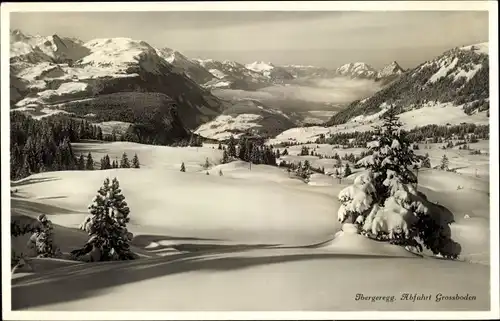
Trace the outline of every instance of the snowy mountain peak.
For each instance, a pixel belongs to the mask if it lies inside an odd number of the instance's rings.
[[[189,61],[189,59],[179,52],[170,48],[165,47],[165,48],[160,49],[156,49],[156,53],[161,57],[163,57],[168,63],[173,64],[175,60],[176,61],[183,61],[181,62]]]
[[[364,77],[368,78],[375,77],[376,73],[375,69],[371,66],[363,62],[353,62],[355,63],[351,63],[345,64],[341,66],[336,70],[338,74],[346,76],[357,77]]]
[[[377,77],[380,78],[388,77],[402,74],[404,71],[399,64],[395,61],[392,62],[381,69],[379,71]]]
[[[257,72],[269,71],[275,68],[275,67],[272,63],[268,62],[259,61],[255,61],[255,62],[248,64],[245,66],[246,68],[251,70]]]

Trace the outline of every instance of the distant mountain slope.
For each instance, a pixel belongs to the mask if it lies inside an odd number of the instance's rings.
[[[199,64],[192,61],[179,52],[169,48],[157,49],[158,55],[163,58],[169,63],[174,66],[174,71],[184,73],[188,77],[194,81],[199,84],[204,84],[216,78],[216,77],[203,67]]]
[[[196,131],[197,134],[207,138],[218,139],[227,139],[232,135],[236,137],[247,133],[267,137],[273,137],[282,132],[297,125],[294,121],[292,116],[278,110],[270,108],[262,103],[258,101],[250,99],[240,99],[242,100],[232,101],[229,107],[219,116],[213,120],[200,126]]]
[[[219,61],[211,59],[192,59],[192,61],[198,64],[212,74],[215,79],[203,84],[203,87],[208,88],[224,88],[229,89],[256,90],[268,86],[272,83],[270,78],[265,76],[261,73],[246,68],[243,64],[233,61],[226,60],[224,61]]]
[[[291,74],[284,68],[276,66],[269,62],[266,63],[261,61],[257,63],[257,61],[250,64],[245,65],[246,68],[252,70],[261,74],[268,78],[275,83],[293,79],[295,77]]]
[[[11,70],[12,90],[14,107],[50,106],[59,103],[58,108],[64,109],[64,104],[76,100],[95,98],[99,96],[125,92],[134,93],[158,93],[168,96],[175,104],[183,124],[189,128],[194,128],[220,114],[222,107],[220,101],[183,73],[177,72],[175,67],[158,54],[157,50],[145,42],[124,38],[95,39],[83,44],[77,41],[56,36],[47,37],[27,36],[15,30],[11,35]],[[114,120],[121,121],[118,114]]]
[[[402,74],[400,78],[393,81],[390,85],[363,101],[355,101],[343,110],[333,116],[325,125],[331,125],[342,124],[357,116],[374,114],[380,111],[386,106],[393,104],[402,112],[426,106],[429,102],[450,103],[463,108],[468,114],[489,109],[489,57],[487,49],[488,43],[452,49],[434,59],[426,62],[413,69]]]

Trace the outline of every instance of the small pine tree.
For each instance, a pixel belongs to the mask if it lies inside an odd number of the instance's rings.
[[[222,170],[219,170],[219,176],[223,176],[223,174]]]
[[[222,150],[222,145],[220,142],[218,145],[218,150]]]
[[[53,237],[53,226],[51,221],[47,219],[46,214],[42,214],[38,216],[37,225],[34,232],[28,242],[28,247],[34,251],[38,257],[56,257],[61,254],[59,248],[55,244]]]
[[[431,164],[430,160],[429,155],[430,154],[426,153],[422,160],[422,165],[420,165],[424,168],[431,168]]]
[[[186,172],[186,170],[184,162],[182,162],[180,170],[182,172]]]
[[[207,170],[206,175],[209,175],[209,172]]]
[[[77,166],[78,170],[85,170],[85,159],[83,155],[84,154],[81,154],[78,160]]]
[[[350,167],[348,163],[346,163],[344,171],[344,178],[350,176],[352,173],[352,169],[351,171]]]
[[[223,154],[222,161],[220,161],[224,164],[228,163],[229,161],[229,157],[228,153],[226,149],[224,149]]]
[[[208,159],[207,157],[203,166],[204,169],[208,169],[210,166],[210,164]]]
[[[441,160],[440,168],[441,170],[448,171],[449,169],[449,161],[446,155],[447,154],[444,154]]]
[[[132,161],[132,168],[136,168],[136,169],[140,168],[140,164],[137,154],[135,154]]]
[[[91,153],[89,152],[87,156],[86,164],[85,169],[88,170],[94,170],[94,163]]]
[[[130,168],[130,163],[128,157],[126,153],[123,153],[120,163],[120,167],[123,168]]]

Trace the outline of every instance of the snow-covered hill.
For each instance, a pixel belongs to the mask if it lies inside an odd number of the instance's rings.
[[[25,35],[18,31],[12,31],[11,36],[11,88],[13,108],[38,108],[42,106],[50,108],[57,104],[57,108],[64,110],[67,104],[88,99],[99,99],[99,96],[117,93],[129,93],[128,97],[141,93],[155,93],[166,95],[176,106],[178,114],[185,126],[194,128],[218,115],[221,111],[221,104],[219,100],[188,77],[187,73],[177,72],[176,67],[159,55],[165,53],[157,50],[145,42],[126,38],[95,39],[82,44],[77,41],[57,36],[46,37]],[[120,113],[115,113],[114,119],[102,119],[100,120],[127,121],[131,120],[120,119]],[[94,110],[97,118],[102,118],[101,111],[109,116],[108,111]]]
[[[341,228],[335,214],[340,204],[335,196],[347,185],[320,173],[325,185],[317,186],[289,178],[287,172],[276,167],[235,162],[219,164],[223,153],[212,146],[179,148],[116,142],[117,143],[74,144],[75,153],[91,152],[96,160],[107,154],[114,160],[125,152],[130,155],[137,154],[143,165],[140,169],[117,169],[93,171],[63,171],[36,174],[12,185],[19,190],[12,201],[12,218],[35,218],[42,212],[55,224],[54,240],[65,253],[81,246],[89,236],[76,228],[85,216],[88,206],[105,177],[117,177],[131,212],[131,221],[126,227],[135,235],[130,248],[142,257],[138,260],[101,263],[84,263],[61,259],[34,258],[29,260],[35,270],[30,273],[15,273],[12,277],[12,305],[14,310],[75,311],[85,310],[230,311],[238,310],[253,311],[306,311],[441,310],[486,310],[490,308],[489,265],[418,257],[395,245],[371,240]],[[488,209],[488,183],[454,173],[430,170],[421,174],[422,185],[430,199],[447,207],[462,199],[456,207],[453,235],[471,257],[488,255],[489,214]],[[436,283],[444,295],[474,295],[476,300],[399,300],[402,293],[428,293],[436,296]],[[16,251],[24,250],[27,237],[11,238]],[[354,300],[357,293],[379,296],[380,300]],[[211,166],[207,176],[202,166],[207,157]],[[186,163],[186,173],[179,172],[181,161]],[[464,211],[470,215],[469,220],[459,217]],[[456,182],[467,187],[456,191]],[[272,283],[261,275],[273,275]],[[165,300],[165,289],[172,294]],[[186,202],[186,196],[195,201]],[[255,291],[260,295],[249,297]]]
[[[282,132],[297,125],[292,116],[278,110],[273,109],[258,101],[249,99],[232,100],[230,107],[224,110],[223,114],[211,121],[200,126],[196,131],[197,134],[207,138],[222,140],[227,139],[231,136],[238,137],[244,134],[250,134],[268,137],[273,137]]]
[[[467,114],[486,111],[489,109],[489,57],[486,43],[452,49],[433,59],[422,64],[411,70],[405,72],[388,86],[367,99],[354,102],[337,114],[326,124],[331,125],[344,123],[357,116],[374,114],[381,111],[384,105],[394,104],[401,112],[420,108],[430,103],[451,104],[458,106]],[[398,70],[397,66],[393,65],[386,70]]]

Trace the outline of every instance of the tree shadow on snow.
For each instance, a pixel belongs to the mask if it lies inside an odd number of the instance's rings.
[[[460,244],[452,240],[452,235],[450,225],[454,223],[455,221],[454,215],[449,209],[442,205],[429,201],[425,194],[418,192],[419,196],[424,200],[425,204],[429,211],[429,214],[433,220],[438,226],[439,232],[441,236],[447,239],[447,241],[440,248],[449,255],[454,255],[459,256],[462,250],[462,248]]]
[[[30,185],[40,183],[52,181],[60,180],[60,178],[54,177],[42,177],[38,178],[28,178],[20,181],[14,182],[11,181],[11,187],[17,187],[26,185]]]
[[[96,295],[108,288],[165,276],[196,271],[225,271],[243,269],[261,265],[269,265],[290,262],[296,262],[310,260],[320,260],[354,258],[368,258],[385,260],[391,256],[316,253],[267,256],[242,256],[240,252],[237,256],[221,256],[214,253],[202,256],[195,253],[188,253],[165,258],[158,258],[145,260],[95,263],[91,265],[87,264],[79,264],[58,269],[48,274],[22,277],[12,280],[12,309],[17,310],[45,305],[84,299]],[[103,310],[102,306],[95,309]]]
[[[41,214],[47,214],[45,215],[56,214],[74,214],[85,213],[52,205],[34,202],[23,199],[19,199],[13,198],[11,201],[11,210],[13,214],[20,213],[35,217]]]

